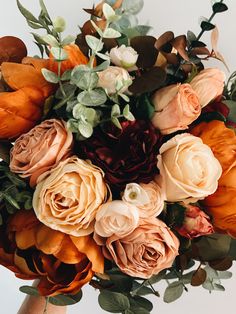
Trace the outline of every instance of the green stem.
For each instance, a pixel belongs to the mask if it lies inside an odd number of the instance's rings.
[[[59,61],[58,64],[58,73],[59,83],[60,89],[64,97],[66,97],[66,94],[64,90],[63,85],[61,81],[61,71],[62,61]],[[61,42],[62,42],[61,38],[61,34],[59,34],[59,38],[60,50],[60,59],[61,57],[61,51],[63,47],[62,48]]]
[[[45,305],[43,314],[47,314],[47,309],[49,301],[49,298],[47,297],[45,297]]]

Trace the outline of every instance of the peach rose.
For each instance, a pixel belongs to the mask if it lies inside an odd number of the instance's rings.
[[[125,202],[135,205],[139,210],[140,218],[150,218],[157,217],[162,211],[164,207],[165,194],[162,188],[156,183],[156,182],[152,181],[147,184],[141,183],[140,185],[136,183],[131,183],[127,185],[122,198]]]
[[[97,234],[102,237],[109,237],[114,235],[118,237],[122,237],[126,236],[132,232],[138,225],[139,221],[139,213],[137,208],[133,205],[124,202],[120,200],[116,200],[102,205],[99,209],[96,215],[96,221],[94,229]]]
[[[17,139],[14,146],[11,151],[10,167],[11,171],[18,174],[23,178],[30,178],[30,185],[35,186],[38,178],[41,174],[47,171],[59,163],[62,159],[67,158],[69,154],[71,154],[73,139],[72,133],[66,129],[66,123],[63,121],[53,119],[45,121]]]
[[[227,128],[223,122],[219,121],[212,121],[208,123],[204,122],[195,127],[192,132],[202,138],[203,142],[207,144],[212,150],[215,156],[221,164],[223,171],[222,175],[219,181],[219,185],[217,191],[203,201],[203,204],[213,218],[213,224],[219,231],[230,234],[232,236],[236,237],[236,136],[234,131]]]
[[[101,169],[95,166],[90,163],[80,159],[73,155],[72,157],[60,162],[57,166],[39,177],[33,199],[33,207],[37,217],[42,223],[51,228],[74,236],[83,236],[88,235],[94,231],[94,220],[99,207],[109,199],[109,190],[103,179],[104,175]]]
[[[152,119],[152,124],[161,131],[162,134],[170,134],[175,132],[179,130],[183,130],[187,129],[190,124],[198,118],[201,112],[201,106],[197,95],[189,84],[177,84],[162,88],[155,93],[152,100],[155,107],[155,113]]]
[[[191,239],[195,238],[200,236],[207,235],[214,233],[214,229],[211,223],[210,222],[210,217],[203,212],[199,207],[188,204],[186,207],[185,217],[184,222],[182,226],[176,229],[181,236]]]
[[[137,277],[146,279],[158,273],[162,270],[171,267],[175,258],[178,254],[179,244],[179,240],[161,220],[152,217],[151,219],[143,220],[139,226],[129,235],[120,239],[119,237],[115,236],[108,238],[104,244],[103,251],[105,257],[114,261],[121,271],[133,277]]]
[[[166,189],[167,201],[173,202],[184,201],[188,203],[202,199],[215,192],[218,186],[218,181],[222,173],[222,169],[220,164],[213,154],[210,148],[203,143],[201,139],[190,134],[186,133],[176,136],[162,145],[158,159],[157,165],[164,182]]]
[[[216,68],[207,68],[209,69],[202,70],[198,75],[194,77],[190,84],[195,92],[196,92],[199,98],[201,105],[202,109],[204,107],[219,96],[222,95],[224,87],[224,82],[226,78],[225,73],[220,70]]]
[[[128,88],[132,83],[132,79],[127,70],[124,69],[116,66],[109,66],[106,70],[99,72],[98,73],[99,79],[98,86],[104,88],[107,92],[109,95],[116,94],[119,90],[120,94],[126,92]],[[118,84],[119,82],[121,85],[120,87]]]

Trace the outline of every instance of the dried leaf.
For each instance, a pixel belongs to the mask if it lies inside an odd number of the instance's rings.
[[[218,48],[219,33],[219,29],[218,31],[217,25],[212,31],[211,36],[211,40],[212,48],[215,52],[216,51],[218,50],[217,46]]]
[[[156,40],[155,47],[157,50],[161,50],[162,47],[173,40],[174,38],[174,33],[170,31],[168,31],[163,34]]]
[[[12,62],[19,63],[21,62],[23,58],[27,56],[27,49],[23,41],[20,39],[16,37],[12,36],[7,36],[0,38],[0,64],[3,62]]]
[[[207,277],[207,273],[204,269],[200,268],[193,274],[191,281],[191,285],[194,286],[199,286],[201,285],[206,281]]]
[[[186,53],[187,40],[185,35],[181,35],[177,37],[172,41],[172,43],[173,47],[177,50],[180,55],[184,60],[189,61],[189,58],[187,52]]]
[[[138,61],[137,62],[137,66],[143,69],[153,67],[157,59],[158,54],[158,50],[155,48],[156,38],[151,36],[139,36],[137,37],[132,38],[131,42],[131,46],[136,50],[139,55]]]
[[[225,271],[231,268],[233,263],[231,258],[229,257],[227,257],[223,259],[220,259],[209,262],[210,268],[211,266],[214,270],[221,271]]]
[[[211,54],[209,50],[205,47],[195,47],[197,48],[193,48],[191,51],[191,55],[195,55],[193,56],[200,55],[205,55],[210,56]]]

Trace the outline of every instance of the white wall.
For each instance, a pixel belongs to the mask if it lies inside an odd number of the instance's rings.
[[[176,1],[172,0],[145,0],[145,8],[139,19],[144,22],[148,21],[154,28],[153,34],[159,35],[168,30],[173,30],[176,35],[184,33],[189,29],[197,33],[199,31],[198,18],[203,15],[209,16],[211,9],[210,0],[180,0]],[[206,314],[210,313],[219,314],[226,313],[228,314],[235,313],[236,283],[236,275],[232,279],[225,282],[226,292],[224,293],[216,292],[210,295],[204,289],[191,288],[189,293],[184,295],[180,300],[173,304],[167,305],[157,298],[153,300],[155,305],[154,314]],[[230,8],[228,12],[218,15],[215,20],[220,30],[220,40],[219,47],[226,60],[231,71],[236,70],[236,31],[236,0],[224,0]],[[1,7],[0,14],[0,36],[9,35],[13,35],[18,36],[24,40],[28,46],[30,53],[34,54],[38,51],[32,44],[28,26],[17,10],[15,0],[0,0]],[[64,15],[68,22],[68,33],[75,34],[78,26],[85,20],[86,14],[80,10],[84,7],[91,7],[94,1],[88,0],[44,0],[52,16]],[[19,306],[23,299],[23,295],[17,291],[19,286],[26,283],[16,279],[12,273],[0,267],[0,314],[16,314]],[[97,301],[97,295],[90,286],[84,289],[84,298],[81,303],[69,309],[69,313],[94,314],[106,313],[98,308]],[[23,4],[36,13],[38,12],[38,0],[21,0]],[[163,291],[164,285],[160,285],[160,292]],[[204,40],[209,39],[209,35],[205,35]],[[232,269],[236,272],[236,266]]]

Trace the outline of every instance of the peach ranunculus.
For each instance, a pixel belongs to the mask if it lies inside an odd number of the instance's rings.
[[[88,59],[83,53],[80,49],[76,44],[71,44],[69,45],[68,45],[63,48],[66,52],[68,55],[68,59],[65,60],[61,62],[61,74],[63,74],[66,70],[73,69],[75,66],[87,64],[89,60]],[[58,62],[53,59],[55,58],[51,55],[50,54],[49,64],[48,66],[49,70],[54,71],[52,72],[58,73]]]
[[[149,218],[151,219],[142,220],[140,224],[132,233],[125,237],[121,238],[116,236],[112,236],[102,242],[95,234],[95,240],[99,245],[103,244],[103,252],[105,257],[114,261],[121,271],[133,277],[137,277],[147,279],[165,269],[171,267],[178,253],[179,245],[179,241],[172,231],[160,220],[156,218]]]
[[[14,91],[10,92],[0,92],[0,139],[14,139],[33,128],[40,119],[41,118],[45,101],[54,91],[54,86],[46,81],[41,73],[41,69],[48,66],[48,60],[36,59],[27,57],[23,59],[21,64],[19,64],[8,62],[4,62],[1,66],[1,74],[5,82]]]
[[[33,199],[33,207],[37,217],[42,223],[51,228],[62,232],[68,234],[76,236],[83,236],[93,233],[94,227],[95,217],[100,206],[110,199],[109,189],[104,180],[104,174],[101,169],[86,161],[80,159],[73,155],[72,157],[60,162],[57,166],[39,177]]]
[[[147,184],[141,183],[140,185],[136,183],[131,183],[127,185],[122,198],[125,202],[135,205],[139,210],[140,218],[150,218],[157,217],[161,213],[164,208],[164,204],[165,196],[164,189],[154,181]]]
[[[82,286],[91,281],[94,273],[104,273],[104,258],[102,254],[101,249],[94,241],[91,236],[75,237],[67,235],[49,228],[40,223],[36,217],[33,211],[20,210],[8,220],[8,224],[1,228],[0,233],[0,264],[13,271],[18,278],[27,280],[38,279],[39,281],[37,288],[42,296],[54,296],[60,294],[75,294],[79,292]]]
[[[203,142],[211,148],[215,156],[219,161],[222,167],[223,171],[222,175],[219,181],[219,185],[217,191],[203,201],[203,204],[213,218],[213,224],[219,231],[224,232],[236,237],[236,137],[235,133],[232,129],[228,129],[222,121],[212,121],[208,123],[203,122],[197,126],[192,130],[192,133],[202,138]]]
[[[170,134],[180,130],[188,129],[188,125],[189,125],[198,118],[201,113],[201,106],[197,95],[189,84],[178,84],[165,87],[157,91],[154,95],[152,101],[155,107],[155,113],[152,119],[152,124],[161,131],[162,134]]]
[[[96,215],[96,221],[94,229],[97,234],[102,237],[109,237],[114,235],[118,237],[122,237],[126,236],[132,232],[138,226],[139,222],[139,212],[137,208],[133,205],[124,202],[120,200],[115,200],[115,201],[104,203],[99,209]]]
[[[176,229],[181,236],[191,239],[195,238],[200,236],[207,235],[214,233],[214,229],[210,221],[210,217],[198,207],[193,205],[187,204],[189,205],[186,205],[185,217],[184,222],[182,226],[177,228]]]
[[[67,158],[72,152],[73,136],[71,132],[66,129],[66,123],[60,120],[52,119],[43,122],[32,129],[27,133],[17,139],[11,151],[10,167],[11,171],[18,174],[23,178],[30,178],[30,185],[35,186],[38,178],[41,174],[47,171],[57,164],[63,159]]]
[[[177,135],[165,143],[161,146],[157,165],[160,171],[160,173],[163,179],[166,190],[167,201],[174,202],[183,201],[187,203],[195,202],[195,201],[203,199],[209,195],[213,194],[216,190],[218,186],[218,181],[222,173],[222,169],[220,164],[209,147],[203,143],[203,142],[200,138],[187,133]]]
[[[225,73],[220,70],[216,68],[208,68],[204,70],[203,70],[197,75],[194,78],[190,83],[193,89],[197,94],[199,98],[201,105],[202,109],[204,107],[219,96],[222,95],[224,87],[224,83],[226,78]]]

